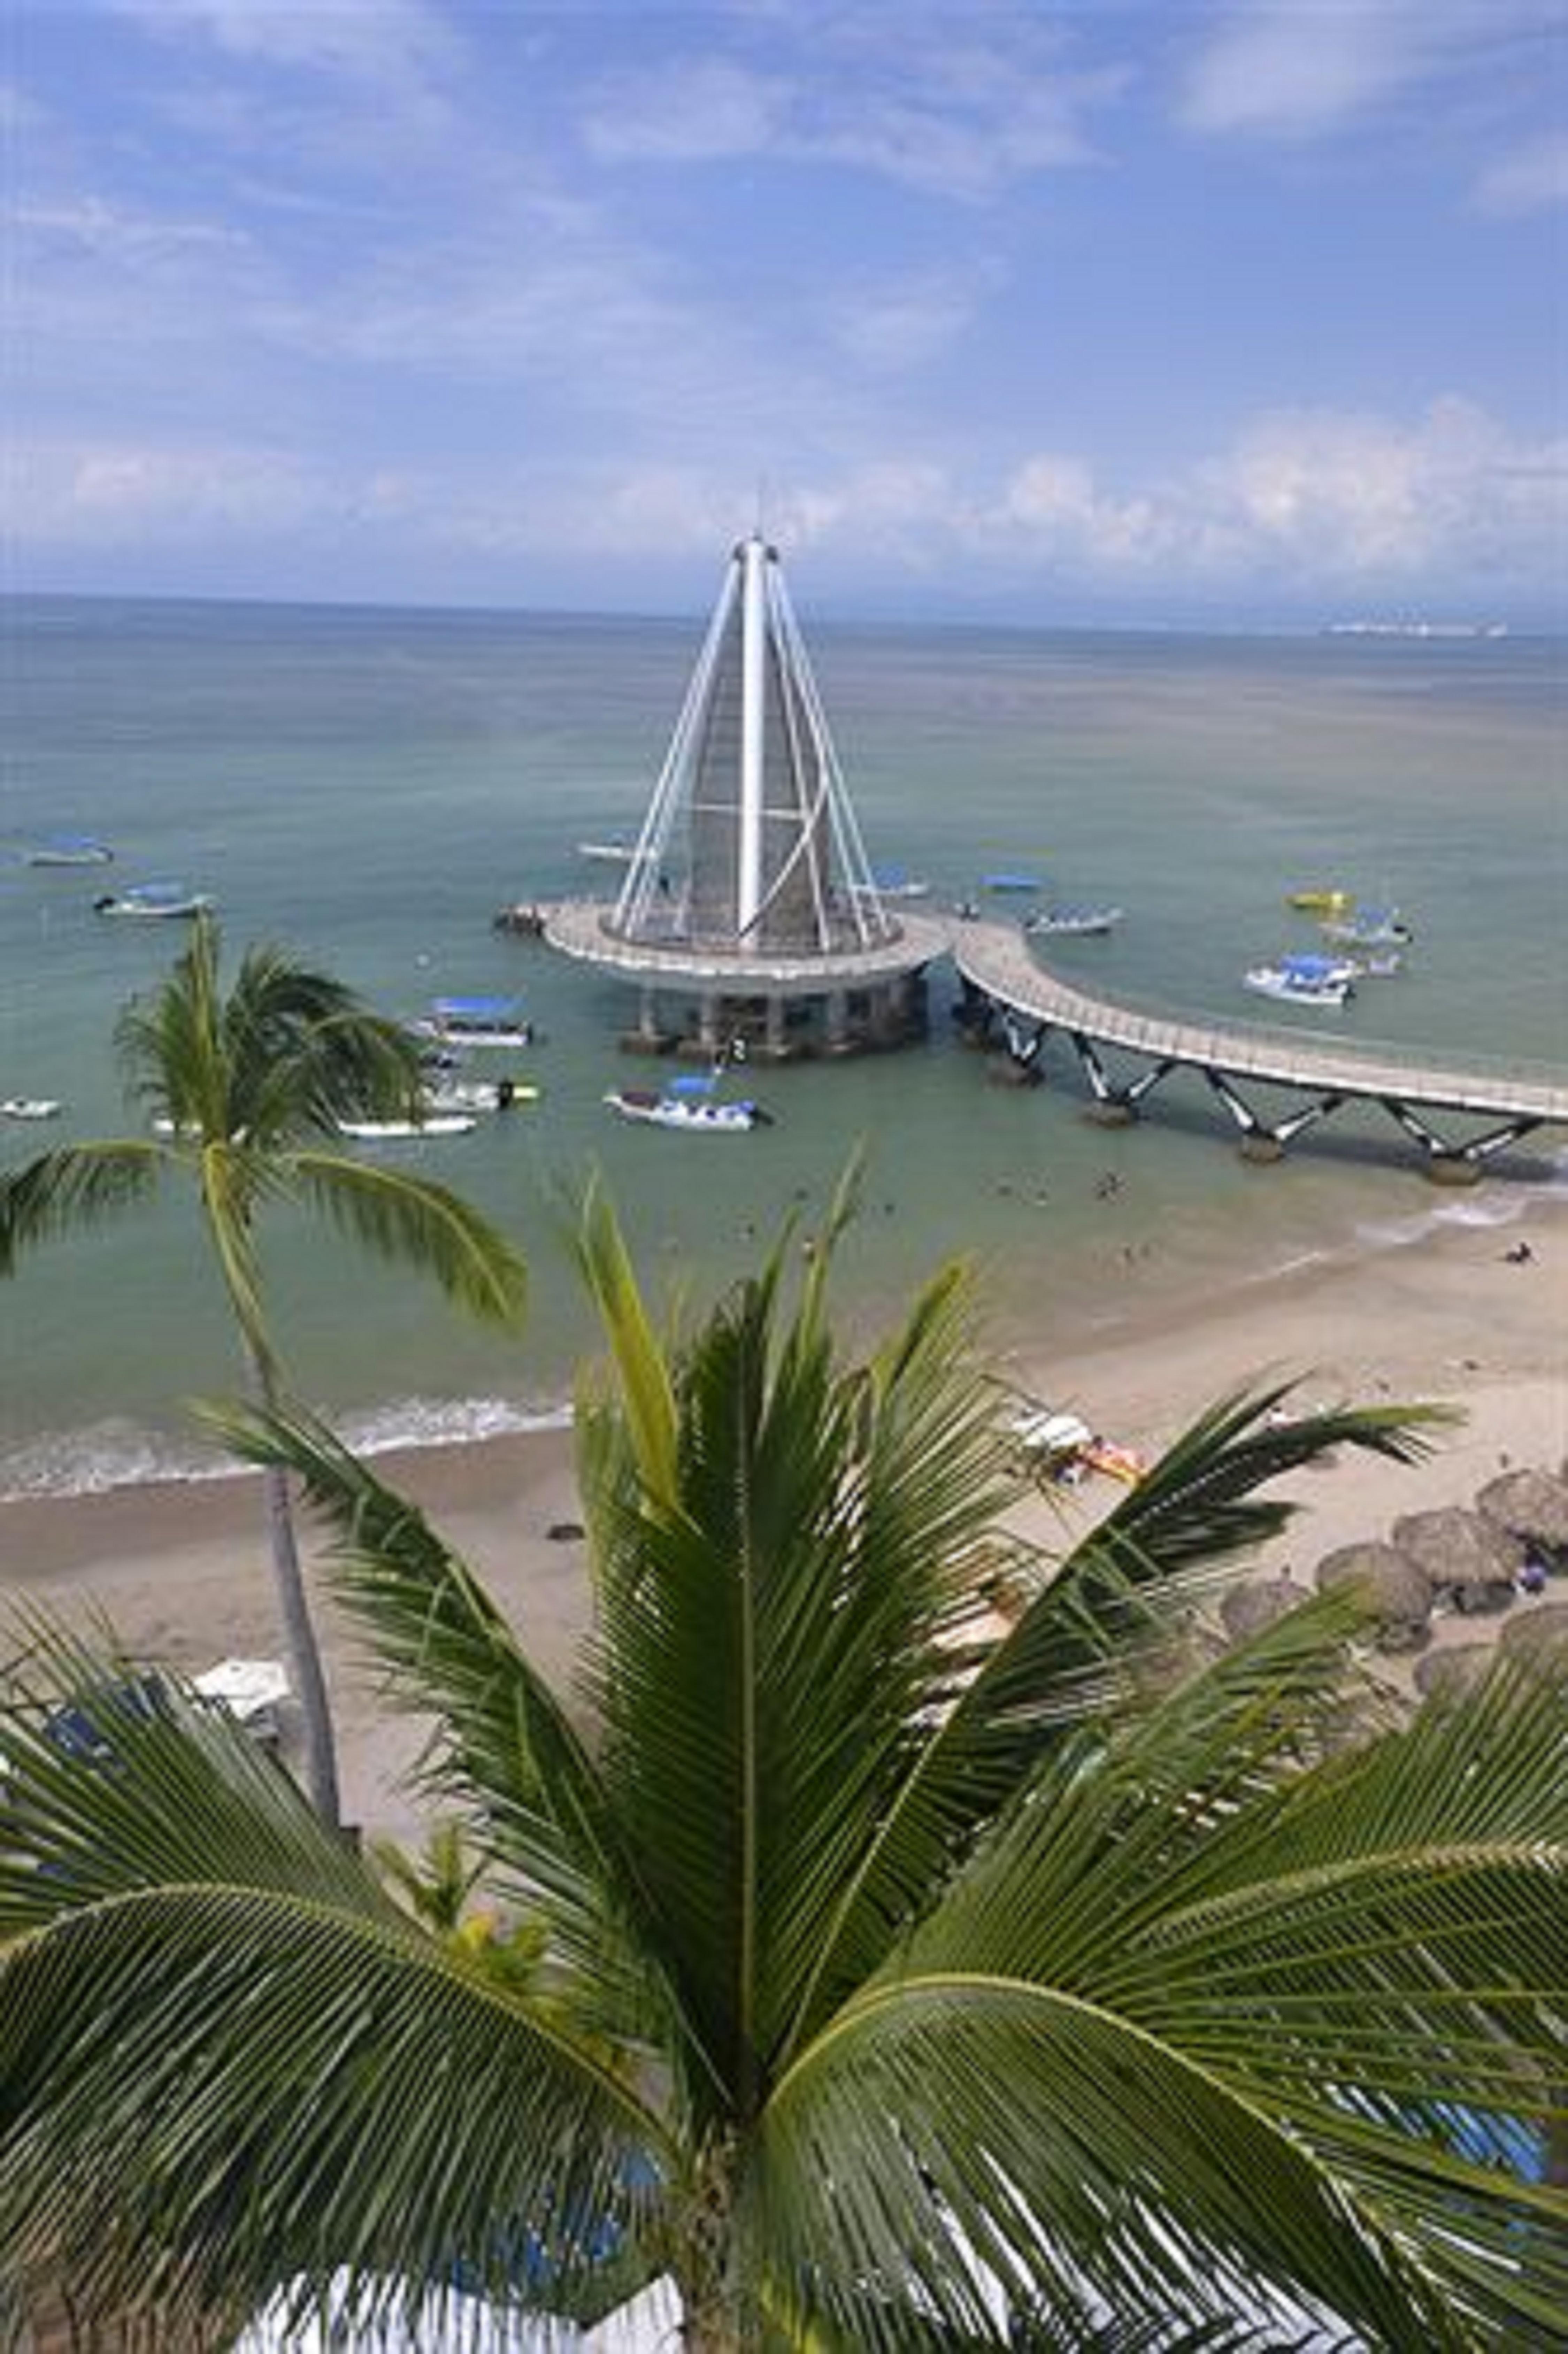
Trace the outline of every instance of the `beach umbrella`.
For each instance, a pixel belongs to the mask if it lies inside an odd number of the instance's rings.
[[[1415,1689],[1424,1698],[1436,1694],[1458,1696],[1479,1683],[1488,1672],[1496,1652],[1490,1642],[1434,1649],[1416,1663],[1413,1671]]]
[[[1533,1650],[1547,1643],[1557,1643],[1568,1648],[1568,1602],[1531,1603],[1520,1608],[1500,1633],[1502,1645],[1510,1651]]]
[[[1350,1586],[1364,1594],[1376,1617],[1378,1648],[1387,1650],[1419,1649],[1427,1639],[1432,1596],[1429,1580],[1417,1564],[1390,1543],[1368,1540],[1336,1549],[1320,1562],[1314,1575],[1318,1589],[1324,1592]]]
[[[1454,1506],[1419,1511],[1396,1519],[1391,1532],[1393,1545],[1414,1562],[1427,1578],[1434,1596],[1450,1596],[1458,1611],[1478,1613],[1507,1606],[1514,1593],[1514,1580],[1523,1559],[1523,1547],[1495,1522],[1486,1520],[1478,1512]]]
[[[1568,1567],[1568,1479],[1541,1469],[1524,1468],[1502,1473],[1484,1486],[1476,1499],[1478,1511],[1518,1539],[1558,1571]]]
[[[1308,1598],[1305,1590],[1286,1577],[1249,1582],[1229,1590],[1220,1605],[1220,1617],[1227,1635],[1233,1642],[1244,1640],[1267,1628]]]

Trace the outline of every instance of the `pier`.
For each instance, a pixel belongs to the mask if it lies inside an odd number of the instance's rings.
[[[1389,1048],[1237,1023],[1230,1025],[1166,1018],[1091,994],[1049,971],[1015,928],[977,920],[953,920],[947,943],[965,993],[957,1013],[972,1035],[1005,1053],[1019,1076],[1039,1076],[1040,1057],[1054,1034],[1068,1041],[1090,1092],[1095,1116],[1110,1125],[1132,1122],[1153,1090],[1174,1070],[1198,1071],[1235,1123],[1246,1158],[1277,1161],[1293,1140],[1347,1105],[1372,1104],[1383,1108],[1424,1155],[1426,1172],[1436,1182],[1474,1182],[1488,1161],[1542,1127],[1568,1127],[1568,1080],[1467,1069],[1393,1057]],[[1265,1113],[1255,1102],[1258,1087],[1287,1090],[1296,1102],[1283,1113]],[[1461,1140],[1440,1131],[1433,1120],[1438,1115],[1482,1127]],[[1119,1057],[1114,1072],[1106,1051]]]

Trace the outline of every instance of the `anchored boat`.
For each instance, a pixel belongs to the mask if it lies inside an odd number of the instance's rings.
[[[662,1091],[629,1087],[608,1091],[603,1101],[627,1120],[693,1133],[734,1134],[771,1124],[771,1115],[753,1099],[715,1100],[717,1074],[689,1074],[673,1078]]]
[[[1353,994],[1355,966],[1347,960],[1316,954],[1292,954],[1247,970],[1243,977],[1244,987],[1278,1002],[1339,1010]]]
[[[122,892],[103,894],[93,902],[94,912],[101,916],[143,919],[175,919],[194,917],[215,905],[209,895],[189,892],[183,884],[173,882],[151,882],[126,886]]]
[[[363,1141],[399,1141],[458,1136],[472,1132],[478,1127],[478,1116],[471,1112],[433,1112],[415,1119],[350,1119],[338,1121],[338,1131],[347,1139]]]
[[[519,1001],[512,996],[482,995],[435,999],[429,1014],[410,1025],[414,1034],[445,1047],[514,1048],[528,1045],[534,1039],[533,1025],[524,1017]]]
[[[1118,907],[1063,906],[1042,908],[1024,918],[1023,929],[1030,936],[1102,936],[1109,934],[1122,919],[1124,911]]]
[[[1413,928],[1404,921],[1399,908],[1393,907],[1370,907],[1324,921],[1320,928],[1324,938],[1336,945],[1354,949],[1397,949],[1410,944],[1414,938]]]
[[[85,867],[112,863],[114,854],[107,844],[91,836],[58,835],[50,837],[25,850],[21,854],[23,864],[36,867]]]

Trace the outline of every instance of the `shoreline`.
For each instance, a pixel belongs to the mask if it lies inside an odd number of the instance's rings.
[[[1341,1543],[1383,1537],[1400,1513],[1469,1500],[1497,1470],[1523,1463],[1557,1470],[1568,1457],[1568,1215],[1535,1204],[1529,1224],[1534,1255],[1527,1265],[1506,1261],[1495,1228],[1460,1224],[1435,1228],[1406,1246],[1251,1278],[1202,1302],[1163,1298],[1118,1331],[999,1352],[990,1359],[999,1377],[1147,1456],[1156,1453],[1220,1397],[1274,1376],[1296,1378],[1306,1404],[1442,1404],[1460,1408],[1464,1421],[1433,1432],[1430,1459],[1413,1469],[1355,1456],[1280,1490],[1303,1508],[1290,1530],[1247,1567],[1246,1575],[1294,1575],[1308,1585],[1313,1564]],[[0,1615],[43,1606],[77,1628],[106,1619],[127,1651],[192,1673],[226,1656],[276,1656],[280,1650],[256,1473],[239,1473],[0,1500]],[[574,1658],[592,1619],[583,1543],[559,1532],[578,1522],[572,1430],[555,1426],[388,1450],[374,1458],[377,1475],[412,1498],[480,1575],[557,1689],[569,1691]],[[337,1712],[348,1814],[376,1829],[410,1836],[420,1819],[398,1785],[418,1746],[417,1724],[387,1716],[354,1663],[355,1642],[323,1606],[318,1613]],[[1033,1532],[1048,1546],[1071,1538],[1116,1491],[1096,1479],[1067,1502],[1065,1525],[1053,1503]]]

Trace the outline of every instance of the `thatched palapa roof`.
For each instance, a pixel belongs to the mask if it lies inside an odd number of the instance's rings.
[[[1338,1548],[1319,1564],[1314,1575],[1320,1592],[1350,1586],[1361,1590],[1377,1618],[1379,1647],[1391,1650],[1419,1649],[1427,1638],[1432,1596],[1428,1577],[1410,1557],[1391,1544],[1371,1541]]]
[[[1554,1554],[1568,1554],[1568,1479],[1543,1469],[1524,1468],[1502,1473],[1486,1485],[1477,1496],[1477,1509],[1484,1517],[1527,1544]]]
[[[1471,1611],[1505,1606],[1512,1595],[1514,1577],[1523,1559],[1523,1548],[1502,1527],[1478,1513],[1455,1505],[1414,1512],[1395,1520],[1391,1533],[1393,1545],[1415,1563],[1426,1577],[1434,1595],[1451,1595],[1459,1609]]]

